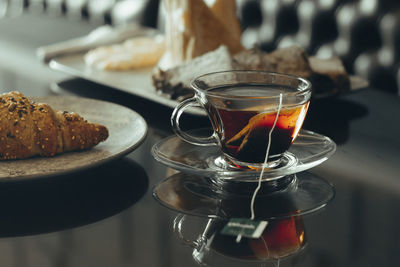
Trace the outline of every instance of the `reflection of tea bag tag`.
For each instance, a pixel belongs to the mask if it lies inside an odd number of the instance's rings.
[[[245,218],[231,218],[222,230],[221,233],[222,234],[226,235],[237,236],[236,242],[240,242],[241,237],[244,237],[258,239],[264,231],[269,222],[265,221],[257,221]]]

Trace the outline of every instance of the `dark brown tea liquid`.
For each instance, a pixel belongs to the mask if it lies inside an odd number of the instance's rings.
[[[252,106],[253,101],[237,100],[233,99],[216,105],[214,104],[211,109],[211,119],[215,125],[219,125],[222,127],[216,129],[221,141],[222,151],[236,160],[247,163],[264,163],[266,152],[269,140],[269,133],[274,124],[278,111],[279,97],[274,104],[269,103],[262,105],[254,101],[257,105]],[[276,124],[271,136],[271,141],[269,155],[269,159],[279,158],[289,147],[292,144],[300,129],[307,111],[309,101],[300,105],[288,105],[285,103],[280,110]],[[253,90],[256,94],[260,94],[260,90],[265,90],[265,88],[255,86],[247,87],[214,88],[213,91],[217,92],[229,90],[229,94],[248,94],[249,90]],[[271,88],[272,91],[277,90],[285,92],[285,88]]]

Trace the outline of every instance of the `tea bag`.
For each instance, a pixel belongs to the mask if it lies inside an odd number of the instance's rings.
[[[252,159],[252,162],[257,162],[262,163],[265,157],[265,153],[269,140],[266,136],[269,136],[269,133],[277,117],[276,111],[270,111],[254,115],[241,130],[237,132],[234,136],[230,137],[226,143],[227,147],[235,148],[236,158],[245,161]],[[297,107],[293,108],[280,110],[276,126],[270,137],[275,141],[271,143],[269,152],[270,156],[280,154],[287,149],[292,141],[292,135],[295,130],[297,121],[302,111],[303,107]]]
[[[263,125],[271,115],[266,113],[260,113],[251,118],[246,126],[229,140],[226,144],[229,146],[239,146],[237,153],[237,158],[250,158],[246,155],[252,154],[251,158],[264,159],[264,153],[258,148],[261,146],[266,146],[268,140],[264,140],[267,141],[263,144],[259,141],[265,139],[263,138],[269,134],[268,128],[264,127]],[[255,152],[260,151],[260,154]],[[253,154],[256,153],[257,155]]]

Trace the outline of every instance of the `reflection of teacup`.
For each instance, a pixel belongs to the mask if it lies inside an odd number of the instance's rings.
[[[295,76],[257,71],[226,71],[206,74],[196,78],[192,81],[191,86],[195,91],[195,96],[180,103],[175,109],[171,118],[173,129],[176,134],[188,142],[197,145],[219,145],[225,159],[239,167],[245,166],[260,167],[264,160],[268,149],[268,167],[273,167],[277,165],[283,153],[287,151],[297,136],[303,123],[308,107],[311,94],[311,85],[309,81]],[[179,126],[179,117],[187,106],[200,106],[204,108],[210,119],[214,132],[211,137],[198,137],[192,136],[182,131]]]
[[[249,238],[243,237],[237,243],[237,237],[223,234],[221,231],[227,222],[219,219],[209,219],[202,234],[196,240],[188,240],[183,233],[184,224],[190,223],[185,215],[180,215],[176,218],[174,228],[180,238],[187,244],[193,247],[193,256],[196,261],[204,264],[217,261],[218,255],[222,255],[237,260],[252,261],[261,262],[259,261],[277,260],[285,258],[296,254],[302,250],[306,244],[306,235],[303,221],[301,216],[297,216],[279,219],[269,220],[266,228],[259,238]]]

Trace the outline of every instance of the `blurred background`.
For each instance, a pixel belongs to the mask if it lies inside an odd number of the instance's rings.
[[[340,56],[349,72],[366,78],[374,88],[396,95],[400,94],[400,1],[386,0],[236,0],[238,15],[242,23],[243,35],[243,42],[246,47],[252,47],[255,43],[267,52],[277,48],[288,46],[295,43],[302,46],[310,53],[321,57]],[[73,27],[84,27],[91,28],[104,24],[114,25],[133,22],[163,30],[164,26],[164,20],[162,0],[0,0],[0,41],[10,37],[1,33],[6,27],[18,32],[18,27],[24,27],[22,23],[17,24],[12,18],[24,16],[50,17],[49,23],[63,23],[66,19]],[[48,28],[38,29],[37,35],[62,35],[62,28]],[[1,27],[2,21],[6,21],[6,26]],[[71,24],[71,20],[79,23]],[[44,42],[37,45],[47,44]]]

